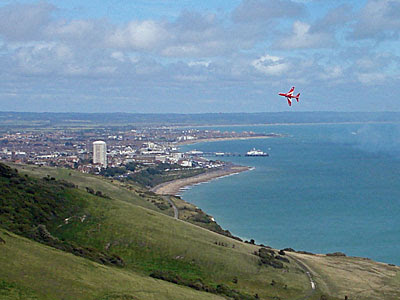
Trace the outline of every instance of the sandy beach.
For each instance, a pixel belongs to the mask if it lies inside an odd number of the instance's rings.
[[[222,168],[220,168],[214,171],[209,171],[205,173],[197,175],[192,177],[180,179],[168,182],[163,183],[152,188],[150,191],[154,192],[161,195],[175,195],[179,194],[181,190],[185,187],[200,183],[207,182],[217,178],[239,173],[245,171],[252,169],[250,167],[233,165],[229,165]]]
[[[154,192],[160,195],[178,195],[183,188],[200,183],[207,182],[217,178],[235,174],[252,169],[251,167],[229,164],[224,167],[218,169],[214,171],[209,171],[205,173],[197,175],[192,177],[180,179],[160,184],[150,189],[150,191]],[[200,143],[205,142],[224,141],[237,140],[260,139],[272,138],[276,137],[280,137],[281,135],[270,134],[272,135],[264,135],[241,137],[214,138],[204,139],[189,140],[177,143],[178,146]]]

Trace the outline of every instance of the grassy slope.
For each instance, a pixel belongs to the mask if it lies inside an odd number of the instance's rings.
[[[349,257],[334,257],[322,255],[313,255],[295,254],[291,253],[291,255],[300,260],[311,269],[318,286],[321,286],[329,294],[338,296],[342,300],[346,294],[351,299],[358,299],[362,300],[377,299],[393,300],[400,299],[400,267],[376,262],[365,258]]]
[[[307,282],[304,274],[293,266],[289,265],[289,271],[258,266],[258,258],[253,253],[257,247],[241,243],[193,225],[167,217],[159,213],[121,201],[116,200],[112,202],[100,199],[88,200],[88,206],[84,213],[89,216],[101,216],[101,218],[88,217],[84,222],[77,220],[62,226],[53,233],[58,237],[74,241],[79,244],[100,249],[108,249],[123,258],[127,269],[134,271],[140,270],[144,275],[156,270],[167,270],[176,273],[183,278],[200,278],[207,283],[227,283],[231,288],[240,289],[249,294],[284,296],[292,296],[302,293]],[[273,279],[282,285],[273,287],[270,284]],[[231,283],[234,277],[238,277],[238,284]],[[289,286],[287,290],[281,289],[285,283]],[[216,245],[215,242],[223,243],[225,246]]]
[[[253,254],[257,247],[239,242],[187,223],[172,218],[156,211],[132,204],[132,201],[96,197],[83,190],[75,190],[74,195],[85,201],[85,205],[79,213],[69,216],[69,223],[65,224],[64,217],[48,227],[49,231],[59,239],[79,245],[95,249],[122,257],[125,263],[125,269],[145,275],[158,270],[168,271],[187,279],[195,279],[199,278],[206,284],[212,287],[222,283],[226,284],[229,288],[238,290],[249,295],[257,293],[262,297],[273,296],[293,297],[304,293],[307,285],[307,278],[304,273],[293,264],[288,264],[286,269],[279,270],[268,267],[258,265],[259,258]],[[41,172],[37,173],[39,178],[44,177],[51,170],[40,168],[36,168]],[[118,192],[110,193],[111,189],[102,191],[105,195],[118,195]],[[24,167],[31,175],[37,170],[29,167]],[[99,179],[97,185],[92,187],[96,189],[105,180]],[[273,279],[278,284],[274,286],[270,285]],[[239,280],[237,284],[232,282],[235,277]],[[66,171],[54,169],[55,173]],[[96,177],[91,177],[90,181],[96,181]],[[68,179],[75,176],[67,174]],[[84,187],[91,183],[86,181]],[[85,216],[84,221],[80,220]]]
[[[21,173],[31,175],[37,177],[44,177],[48,176],[53,177],[71,182],[78,186],[80,189],[85,190],[86,187],[90,187],[96,191],[100,191],[104,194],[112,198],[124,201],[153,210],[158,210],[156,206],[147,198],[140,196],[147,191],[138,185],[130,184],[125,184],[115,180],[113,181],[102,177],[85,174],[72,170],[61,168],[40,167],[35,165],[20,165],[7,162],[8,165],[13,168],[17,168]],[[164,213],[172,216],[174,210],[170,209]],[[159,197],[157,198],[161,199],[163,198]]]
[[[110,200],[94,197],[87,197],[86,220],[82,222],[76,220],[62,226],[54,233],[59,237],[103,250],[107,249],[123,257],[127,271],[148,275],[151,271],[159,269],[174,271],[183,276],[197,278],[210,282],[222,283],[251,295],[257,293],[262,298],[268,299],[272,296],[278,296],[284,299],[300,299],[310,291],[310,284],[304,272],[297,267],[294,261],[287,265],[288,269],[280,270],[269,267],[260,267],[256,256],[252,254],[258,247],[236,241],[181,221],[175,220],[158,212],[153,208],[147,209],[148,201],[140,198],[137,193],[119,189],[114,185],[101,179],[80,174],[64,175],[65,170],[36,168],[28,171],[26,166],[24,170],[42,177],[50,173],[51,176],[68,176],[67,180],[84,182],[83,186],[90,186],[114,198]],[[343,299],[345,295],[358,295],[351,287],[365,290],[369,289],[369,283],[358,279],[368,274],[371,280],[385,285],[385,296],[379,293],[379,289],[369,295],[369,299],[398,299],[399,294],[395,294],[399,289],[399,269],[369,261],[367,265],[354,258],[337,258],[291,254],[309,266],[314,275],[318,290],[310,299],[319,299],[321,293],[333,295],[339,299]],[[238,278],[238,284],[231,283],[234,277]],[[273,286],[270,284],[272,280],[279,283]],[[219,246],[222,242],[226,246]],[[286,283],[288,289],[283,288]]]
[[[22,174],[32,175],[38,177],[46,177],[48,176],[74,183],[82,190],[89,186],[96,191],[100,191],[104,194],[113,198],[124,201],[172,216],[174,215],[173,210],[163,196],[158,196],[144,188],[139,184],[135,184],[131,181],[124,183],[117,180],[112,180],[102,177],[85,174],[72,170],[61,168],[40,167],[35,165],[23,165],[6,162],[10,167],[18,169]],[[183,210],[179,218],[215,232],[222,232],[223,230],[214,222],[208,222],[210,217],[205,215],[203,211],[195,211],[196,207],[184,201],[177,199],[172,199],[179,202],[182,208],[187,206],[186,215]],[[207,223],[196,221],[195,215],[201,215],[203,218],[208,219]],[[159,210],[160,206],[164,210]]]
[[[0,299],[69,299],[73,300],[78,299],[82,300],[89,299],[103,300],[134,299],[141,300],[162,299],[191,299],[195,300],[224,299],[218,296],[154,279],[121,269],[105,266],[46,246],[18,236],[0,229],[0,237],[6,242],[0,245]]]

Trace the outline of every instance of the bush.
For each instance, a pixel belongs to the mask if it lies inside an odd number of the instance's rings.
[[[329,253],[325,255],[329,256],[344,257],[347,255],[341,252],[335,252],[333,253]]]
[[[156,202],[155,204],[157,207],[158,208],[161,210],[166,210],[170,208],[170,206],[164,203]]]
[[[276,254],[275,259],[286,262],[286,263],[290,263],[289,259],[286,258],[278,255],[277,256]]]
[[[199,222],[209,224],[207,223],[211,223],[211,220],[207,215],[202,212],[200,213],[198,213],[190,217],[190,220],[194,222]]]
[[[187,286],[193,288],[197,290],[202,291],[223,295],[237,300],[251,300],[255,299],[255,297],[242,293],[230,288],[224,284],[220,284],[216,286],[216,288],[210,285],[205,284],[200,278],[195,279],[191,279],[183,278],[171,271],[155,270],[149,275],[154,278],[163,280],[177,284]]]
[[[66,187],[67,188],[76,188],[76,185],[70,182],[63,180],[58,180],[58,184],[59,183]]]
[[[281,251],[293,252],[297,252],[292,248],[285,248]]]
[[[90,188],[91,187],[86,187],[86,191],[91,194],[95,194],[95,193],[94,189]]]
[[[274,267],[272,268],[276,268],[280,269],[284,267],[283,263],[280,261],[278,260],[281,260],[289,262],[286,258],[280,257],[280,259],[278,259],[276,258],[274,250],[269,249],[265,248],[260,248],[258,252],[258,256],[260,257],[260,265],[266,265]]]

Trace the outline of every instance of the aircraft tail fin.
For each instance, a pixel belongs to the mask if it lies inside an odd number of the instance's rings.
[[[300,93],[298,93],[295,97],[297,101],[298,103],[299,101]]]

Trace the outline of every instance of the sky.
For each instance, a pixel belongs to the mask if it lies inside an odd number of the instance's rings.
[[[303,111],[400,111],[397,89],[400,85],[400,0],[386,0],[333,1],[329,0],[179,0],[122,0],[14,1],[0,0],[0,111],[59,112],[198,113],[207,113]],[[301,93],[300,102],[289,107],[285,99],[277,94],[289,90],[292,85]]]

